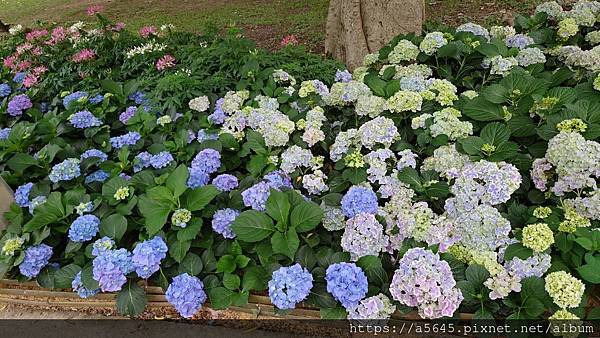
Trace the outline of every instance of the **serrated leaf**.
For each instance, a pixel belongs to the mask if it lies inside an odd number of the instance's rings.
[[[119,214],[113,214],[103,219],[100,224],[100,236],[107,236],[118,241],[120,240],[125,233],[127,229],[127,219],[123,216]]]
[[[182,204],[190,211],[196,211],[201,210],[213,200],[221,192],[212,185],[207,185],[196,189],[188,191],[183,195],[185,202]]]
[[[287,225],[289,212],[291,207],[287,194],[283,192],[271,189],[270,193],[265,205],[267,214],[276,220],[286,225]]]
[[[248,210],[250,211],[245,211],[240,214],[231,225],[231,229],[236,233],[238,240],[249,242],[257,242],[271,235],[275,230],[275,228],[272,219],[265,214],[254,210]]]
[[[296,252],[299,246],[299,239],[297,234],[293,227],[284,233],[278,232],[274,233],[271,239],[272,248],[274,253],[280,253],[285,255],[293,261]]]
[[[167,188],[173,193],[173,197],[177,198],[180,196],[186,191],[187,187],[186,183],[188,179],[189,175],[188,168],[184,165],[180,165],[171,173],[167,179],[166,184]]]
[[[146,294],[143,289],[138,286],[133,280],[128,280],[128,281],[117,295],[116,300],[116,304],[118,312],[121,314],[133,317],[140,315],[144,310],[147,303],[147,299]]]
[[[293,209],[290,217],[291,225],[296,231],[300,233],[309,231],[314,229],[322,221],[324,214],[323,210],[315,202],[304,201],[299,204]]]

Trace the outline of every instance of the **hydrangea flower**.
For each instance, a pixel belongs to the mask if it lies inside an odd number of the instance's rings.
[[[553,300],[556,305],[563,309],[570,308],[575,308],[580,305],[585,288],[585,285],[578,279],[574,277],[569,273],[564,271],[557,271],[549,274],[545,277],[545,289]]]
[[[0,131],[0,141],[5,140],[7,140],[10,134],[12,129],[10,128],[1,128]]]
[[[35,208],[45,203],[46,201],[46,196],[38,196],[34,198],[33,198],[30,203],[28,208],[31,215],[35,214],[34,213]]]
[[[492,291],[489,294],[489,298],[492,300],[499,299],[503,299],[507,297],[511,291],[517,292],[521,292],[521,286],[520,279],[518,276],[511,274],[509,271],[503,270],[500,273],[493,275],[484,282],[484,285]]]
[[[17,237],[8,238],[4,243],[0,252],[2,255],[9,256],[14,256],[17,251],[21,250],[22,246],[25,242],[26,241],[22,238],[17,236]]]
[[[11,93],[12,91],[11,86],[5,83],[1,83],[3,84],[0,84],[0,98],[3,98],[9,96]]]
[[[291,309],[295,308],[296,304],[304,300],[309,294],[313,286],[313,277],[309,271],[297,263],[297,264],[287,267],[281,267],[277,270],[273,271],[271,279],[268,284],[269,296],[273,304],[280,309]]]
[[[141,140],[141,136],[139,133],[135,132],[127,132],[129,133],[119,136],[110,138],[110,142],[113,148],[120,149],[126,146],[134,145],[139,141]]]
[[[345,217],[343,212],[341,208],[329,206],[322,203],[320,208],[324,211],[323,224],[324,228],[329,231],[333,231],[340,230],[345,228]]]
[[[509,36],[504,39],[505,44],[510,48],[514,48],[523,49],[535,43],[533,39],[525,34],[516,34]]]
[[[308,174],[303,176],[302,181],[303,186],[309,194],[314,195],[318,195],[328,190],[329,188],[325,182],[327,178],[325,174],[320,170],[315,170],[312,174]]]
[[[186,184],[188,188],[195,189],[205,185],[209,183],[210,177],[202,168],[195,167],[191,167],[187,169],[189,170],[189,176],[188,180]]]
[[[189,108],[198,112],[204,112],[210,108],[210,102],[207,96],[201,96],[193,99],[189,101]]]
[[[236,235],[231,229],[231,225],[235,220],[240,213],[239,211],[229,208],[217,210],[213,216],[212,223],[212,228],[216,233],[221,234],[224,238],[228,239],[232,239],[236,237]]]
[[[335,81],[338,82],[348,83],[349,82],[352,80],[352,74],[347,70],[343,70],[343,71],[338,69],[336,72],[335,77]]]
[[[61,181],[69,181],[78,177],[81,176],[80,164],[80,160],[75,158],[68,158],[62,162],[53,166],[49,178],[53,183],[57,183]]]
[[[32,246],[28,247],[25,251],[25,255],[23,260],[19,266],[19,270],[22,275],[29,278],[33,278],[37,276],[40,272],[48,263],[53,253],[51,247],[45,244],[39,244],[41,245]]]
[[[97,127],[102,125],[102,121],[93,115],[92,113],[87,110],[83,110],[71,115],[68,119],[72,126],[79,129],[84,129],[92,127]]]
[[[103,182],[107,180],[110,176],[110,174],[109,174],[103,170],[97,170],[91,174],[86,177],[84,183],[89,184],[95,182]]]
[[[521,279],[527,278],[532,276],[541,277],[550,268],[551,264],[551,256],[547,254],[541,253],[537,253],[532,256],[524,260],[518,257],[514,257],[509,261],[505,263],[505,267],[508,272],[516,276]]]
[[[108,155],[101,151],[97,149],[88,149],[90,150],[86,150],[80,157],[81,162],[82,161],[88,158],[97,158],[99,163],[105,162],[108,158]]]
[[[389,319],[396,309],[388,297],[380,293],[378,295],[366,298],[360,301],[360,302],[357,306],[347,309],[348,315],[348,319],[355,320],[384,320]]]
[[[13,117],[21,116],[25,110],[27,110],[33,106],[31,101],[29,97],[25,94],[20,94],[13,97],[9,102],[6,110],[9,115]]]
[[[408,40],[400,40],[388,56],[388,60],[390,63],[397,64],[401,63],[404,61],[415,61],[419,53],[419,48],[410,41]]]
[[[374,191],[370,188],[359,186],[353,186],[346,192],[341,201],[341,205],[344,215],[351,218],[361,213],[377,214],[378,206],[377,196]]]
[[[63,99],[63,106],[68,110],[72,102],[79,102],[82,100],[87,99],[88,95],[88,93],[84,91],[79,91],[66,95]]]
[[[450,266],[437,255],[430,251],[420,248],[414,248],[408,250],[399,262],[399,268],[395,271],[390,288],[390,293],[394,299],[405,305],[418,307],[419,315],[423,318],[433,319],[443,317],[451,317],[458,308],[463,298],[461,291],[456,286]]]
[[[207,297],[204,291],[204,284],[199,278],[183,273],[173,278],[173,280],[167,289],[165,295],[168,302],[173,305],[180,315],[186,318],[191,318],[197,311],[201,309],[202,304],[206,301]]]
[[[378,222],[373,214],[365,213],[360,213],[347,221],[345,231],[341,239],[341,245],[344,250],[351,253],[352,260],[357,260],[361,257],[369,255],[377,256],[381,252],[385,245],[385,242],[383,232],[383,226]]]
[[[221,174],[213,179],[212,183],[219,191],[223,192],[227,192],[232,190],[238,187],[239,183],[237,177],[234,176],[229,174]]]
[[[327,283],[327,291],[347,309],[357,306],[362,298],[367,294],[368,288],[368,284],[366,276],[362,269],[353,263],[341,263],[331,264],[327,269],[325,279]]]
[[[119,115],[119,122],[120,120],[123,124],[127,124],[127,123],[136,113],[138,108],[135,106],[129,106],[126,110]]]
[[[117,190],[113,196],[116,199],[114,200],[121,201],[127,199],[130,195],[130,191],[129,187],[125,186],[117,189]]]
[[[524,246],[529,248],[536,252],[542,252],[549,248],[554,242],[554,235],[552,231],[548,225],[544,223],[538,223],[534,224],[530,224],[524,227],[522,232],[523,236],[522,242]]]
[[[82,202],[74,208],[77,214],[81,216],[88,212],[90,212],[93,210],[94,206],[93,202],[85,202],[87,203]]]
[[[485,28],[477,24],[469,22],[470,23],[467,23],[463,24],[456,28],[456,32],[469,32],[475,35],[484,37],[486,40],[490,40],[490,35],[489,31]]]
[[[98,233],[99,229],[100,219],[94,215],[84,215],[78,217],[70,226],[68,235],[70,240],[77,242],[84,242],[90,240]]]
[[[137,244],[133,250],[133,254],[131,258],[131,261],[137,275],[141,278],[148,279],[153,274],[160,269],[160,261],[165,258],[168,251],[168,247],[162,238],[158,236],[153,237],[153,238]]]
[[[190,211],[186,209],[176,209],[171,217],[171,221],[173,225],[183,228],[185,228],[192,217],[192,215]]]
[[[92,263],[93,267],[93,278],[99,283],[100,289],[104,292],[115,292],[120,291],[122,287],[127,281],[126,275],[132,271],[133,271],[133,264],[130,251],[129,253],[126,249],[119,249],[115,250],[107,250],[102,252],[97,256],[94,259]]]
[[[100,239],[96,240],[93,244],[92,249],[92,254],[94,257],[98,256],[103,253],[109,251],[114,248],[115,242],[115,241],[108,237],[105,236]]]
[[[217,171],[221,165],[221,156],[219,152],[210,148],[208,148],[201,151],[196,155],[191,164],[191,167],[199,170],[207,174],[211,174]]]
[[[17,188],[14,194],[15,202],[21,207],[28,207],[30,204],[30,198],[29,196],[31,191],[33,187],[33,183],[29,182],[27,183],[22,185]]]
[[[90,290],[84,287],[83,283],[81,279],[81,271],[77,273],[71,284],[73,291],[77,293],[78,294],[80,298],[88,298],[93,296],[100,292],[100,289]]]
[[[431,32],[426,35],[423,39],[419,46],[421,51],[428,55],[433,55],[438,49],[442,47],[448,43],[442,32]]]

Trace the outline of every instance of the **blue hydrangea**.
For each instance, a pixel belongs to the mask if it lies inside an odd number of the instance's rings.
[[[352,75],[348,70],[344,70],[342,71],[338,69],[336,72],[335,77],[335,81],[337,82],[341,82],[346,83],[351,81],[352,79]]]
[[[96,117],[88,110],[84,110],[76,113],[70,116],[69,119],[70,123],[76,128],[80,129],[84,129],[92,127],[97,127],[102,125],[102,121]]]
[[[191,164],[191,168],[196,168],[208,174],[214,173],[218,170],[221,165],[221,156],[219,152],[210,148],[208,148],[201,151],[196,155]]]
[[[173,305],[180,315],[186,318],[190,318],[201,309],[202,304],[206,301],[207,297],[204,291],[204,283],[198,278],[184,273],[175,277],[174,277],[165,294],[167,301],[172,305]]]
[[[164,151],[152,156],[149,161],[149,164],[155,169],[159,169],[167,167],[174,159],[172,155],[168,152]]]
[[[136,113],[138,108],[135,106],[129,106],[126,110],[119,115],[119,120],[124,124],[126,124]]]
[[[224,192],[230,191],[236,188],[239,184],[238,179],[233,175],[227,174],[223,174],[218,176],[213,179],[212,183],[219,191]]]
[[[100,289],[104,292],[113,292],[120,291],[123,285],[126,283],[127,279],[126,275],[133,270],[133,266],[130,253],[125,249],[120,249],[116,250],[108,250],[101,253],[93,260],[93,278],[99,283]]]
[[[3,84],[0,84],[0,98],[6,97],[9,96],[12,91],[11,86],[5,83],[1,83]]]
[[[236,234],[231,230],[231,225],[240,213],[239,211],[229,208],[217,210],[213,216],[212,223],[212,227],[215,232],[222,235],[224,238],[231,239],[235,238]]]
[[[48,263],[51,257],[53,252],[51,247],[45,244],[39,244],[41,245],[31,246],[26,249],[24,259],[19,266],[19,270],[22,275],[30,278],[34,278],[40,273],[41,269],[45,267]]]
[[[100,94],[98,94],[94,96],[88,99],[91,104],[98,104],[103,102],[104,98],[104,96]]]
[[[104,253],[113,249],[115,244],[114,240],[108,237],[105,236],[100,239],[96,240],[93,244],[92,249],[92,255],[96,257]]]
[[[148,99],[146,97],[145,93],[144,93],[140,91],[137,91],[128,96],[129,99],[134,101],[137,105],[141,105],[147,103],[148,101]]]
[[[278,190],[282,188],[293,188],[290,176],[282,170],[276,170],[265,175],[264,178],[271,187]]]
[[[100,220],[94,215],[82,215],[77,218],[71,225],[69,229],[68,235],[70,240],[74,242],[83,242],[91,240],[94,236],[98,233],[99,229]]]
[[[134,165],[134,172],[138,172],[150,166],[150,161],[152,157],[152,154],[146,151],[139,153],[135,158],[136,163]]]
[[[226,116],[226,115],[222,109],[222,106],[224,102],[224,98],[221,98],[216,101],[215,106],[215,111],[211,114],[208,117],[209,122],[210,122],[216,125],[220,125],[224,123]]]
[[[141,136],[139,133],[135,132],[127,132],[129,133],[119,136],[110,138],[110,142],[112,146],[113,147],[117,149],[123,148],[123,147],[131,145],[135,145],[137,142],[141,140]]]
[[[61,181],[68,181],[81,176],[80,163],[79,159],[72,158],[68,158],[62,162],[53,166],[49,178],[53,183],[57,183]]]
[[[30,205],[30,201],[29,196],[31,191],[33,187],[33,183],[30,182],[23,185],[19,186],[16,190],[14,194],[15,202],[21,207],[27,207]]]
[[[99,163],[105,162],[108,158],[108,155],[101,151],[97,149],[89,149],[82,154],[80,158],[83,162],[84,159],[91,158],[97,158],[99,161]]]
[[[294,309],[297,304],[307,298],[313,286],[313,277],[310,272],[299,264],[296,264],[289,267],[282,267],[272,273],[272,278],[268,284],[269,295],[272,303],[279,309]]]
[[[4,128],[0,129],[0,140],[7,140],[11,132],[11,128]]]
[[[107,180],[110,176],[111,175],[103,170],[97,170],[85,178],[85,183],[88,184],[95,182],[103,182]]]
[[[9,102],[6,111],[10,116],[15,117],[22,115],[24,111],[32,107],[32,103],[29,97],[25,94],[21,94],[13,97]]]
[[[156,236],[151,239],[137,244],[133,251],[132,262],[133,262],[133,266],[138,276],[145,279],[149,278],[152,274],[159,270],[161,260],[165,258],[168,251],[167,245],[161,237]]]
[[[201,169],[199,168],[190,167],[189,169],[188,167],[189,173],[189,177],[187,182],[187,186],[192,189],[196,189],[197,188],[205,185],[208,184],[210,178],[208,174]]]
[[[523,49],[535,43],[533,39],[530,37],[524,34],[516,34],[505,38],[505,43],[508,47],[513,48]]]
[[[27,74],[24,72],[17,72],[13,78],[13,82],[15,83],[19,83],[19,84],[23,83],[24,80]]]
[[[353,186],[346,192],[341,201],[342,210],[345,216],[351,218],[361,213],[377,214],[378,208],[377,194],[370,188],[359,186]]]
[[[218,140],[218,134],[214,133],[210,133],[208,132],[204,129],[200,129],[197,134],[197,136],[192,133],[193,136],[201,143],[208,140]]]
[[[46,202],[46,196],[38,196],[34,198],[33,198],[30,203],[28,207],[29,212],[32,216],[34,213],[34,211],[36,207]]]
[[[258,211],[265,211],[266,209],[265,205],[270,193],[271,186],[266,182],[262,181],[249,188],[242,192],[242,196],[244,205]]]
[[[71,103],[80,99],[88,96],[88,93],[84,91],[78,91],[68,95],[63,98],[63,106],[68,109]]]
[[[346,308],[350,308],[358,305],[360,301],[364,298],[368,290],[368,282],[365,274],[362,269],[355,264],[342,262],[333,264],[327,268],[325,277],[327,284],[327,291]]]
[[[80,298],[88,298],[93,296],[97,294],[100,290],[101,289],[90,290],[84,287],[83,283],[81,279],[81,271],[77,273],[71,284],[73,291],[77,293],[78,294]]]

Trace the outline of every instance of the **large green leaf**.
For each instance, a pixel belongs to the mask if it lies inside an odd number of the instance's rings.
[[[181,262],[179,266],[179,272],[181,273],[185,272],[192,276],[199,275],[203,268],[203,264],[201,258],[197,255],[193,253],[189,252]]]
[[[29,222],[25,224],[23,228],[23,232],[30,232],[34,230],[38,229],[44,226],[49,225],[67,216],[65,209],[62,203],[61,193],[57,192],[52,192],[47,198],[46,202],[37,207],[36,208],[33,218]]]
[[[253,266],[249,267],[244,271],[242,283],[242,287],[243,291],[254,291],[252,290],[261,291],[267,289],[267,283],[269,279],[269,275],[263,266]]]
[[[291,221],[291,225],[296,231],[300,233],[309,231],[315,228],[322,221],[324,214],[323,210],[315,202],[304,201],[299,204],[293,209],[290,217]]]
[[[191,211],[196,211],[201,210],[213,200],[221,192],[212,185],[208,185],[192,190],[191,190],[184,194],[184,198],[185,202],[183,204],[185,208]]]
[[[71,288],[71,284],[76,275],[81,271],[81,267],[75,264],[70,264],[65,266],[58,270],[55,274],[55,288],[61,288],[65,289],[67,288]]]
[[[289,230],[284,233],[280,232],[275,232],[271,238],[272,247],[274,253],[284,254],[292,260],[294,260],[295,254],[299,246],[299,239],[297,234],[294,228],[290,228]]]
[[[140,213],[144,216],[147,233],[151,236],[155,234],[162,229],[162,227],[166,224],[171,208],[170,204],[165,204],[160,202],[152,201],[148,196],[143,196],[139,198],[138,206]]]
[[[503,111],[501,106],[495,103],[488,101],[483,97],[479,96],[470,101],[465,104],[463,111],[466,116],[471,118],[477,121],[485,121],[483,122],[503,120],[504,116]]]
[[[235,232],[239,240],[249,242],[257,242],[262,240],[272,234],[275,230],[273,220],[265,214],[254,210],[248,210],[250,211],[245,211],[240,214],[231,225],[231,229]]]
[[[268,198],[266,202],[266,210],[267,214],[277,221],[287,225],[289,212],[291,207],[287,194],[283,192],[272,189]]]
[[[180,165],[170,174],[166,182],[166,186],[170,189],[173,194],[174,199],[180,196],[186,191],[187,187],[186,183],[188,179],[189,175],[188,168],[184,165]]]
[[[147,303],[147,299],[146,294],[143,289],[138,286],[133,280],[128,280],[128,281],[117,295],[116,299],[116,303],[117,309],[121,314],[134,317],[139,315],[143,312],[145,307]]]
[[[100,236],[107,236],[116,240],[119,241],[125,233],[127,229],[127,219],[123,216],[119,214],[113,214],[103,219],[100,224]]]
[[[504,123],[496,122],[492,122],[494,123],[489,123],[482,129],[480,133],[480,137],[487,143],[497,146],[509,140],[510,136],[510,132]]]

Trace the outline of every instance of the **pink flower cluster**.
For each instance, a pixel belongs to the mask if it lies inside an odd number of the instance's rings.
[[[144,38],[147,38],[151,36],[155,36],[158,35],[158,31],[156,27],[154,26],[143,26],[139,31],[140,36]]]
[[[174,57],[168,54],[166,54],[158,60],[157,59],[156,65],[156,69],[160,71],[162,71],[166,69],[174,67],[176,61]]]
[[[75,54],[74,54],[72,58],[73,62],[78,63],[79,63],[90,60],[95,58],[96,54],[93,50],[89,49],[85,49],[81,50]]]
[[[295,36],[296,35],[289,35],[287,36],[286,36],[281,40],[280,45],[283,47],[290,45],[298,45],[299,43],[299,42]]]
[[[92,5],[87,8],[87,14],[88,16],[92,16],[96,14],[101,12],[103,10],[103,6],[98,4],[94,4],[96,5]]]

